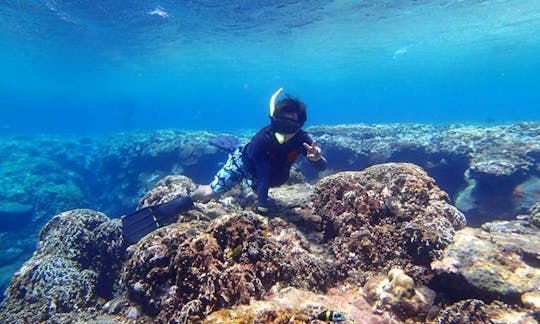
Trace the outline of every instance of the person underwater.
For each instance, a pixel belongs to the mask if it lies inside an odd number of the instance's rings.
[[[257,193],[257,204],[256,211],[261,214],[265,214],[269,212],[268,197],[269,188],[282,185],[288,181],[292,165],[302,153],[318,171],[324,171],[328,163],[323,156],[319,147],[302,128],[307,119],[307,106],[301,101],[288,95],[276,103],[277,98],[284,89],[280,88],[272,96],[270,100],[270,124],[259,130],[247,144],[242,147],[238,146],[233,149],[224,165],[216,174],[212,182],[207,185],[201,185],[188,196],[179,197],[162,204],[145,207],[122,218],[124,233],[130,242],[136,242],[144,236],[162,225],[166,221],[179,214],[194,208],[194,202],[205,202],[217,197],[244,181]]]

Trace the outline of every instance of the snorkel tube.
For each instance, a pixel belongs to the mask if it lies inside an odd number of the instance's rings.
[[[275,103],[276,99],[283,90],[283,88],[280,88],[271,96],[269,104],[270,111],[270,116],[271,118],[274,117],[275,105]]]

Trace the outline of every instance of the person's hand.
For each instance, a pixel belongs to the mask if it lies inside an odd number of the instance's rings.
[[[315,140],[314,140],[311,145],[307,144],[308,143],[303,143],[303,146],[306,148],[307,152],[306,156],[310,161],[315,162],[321,159],[321,148],[317,146]]]

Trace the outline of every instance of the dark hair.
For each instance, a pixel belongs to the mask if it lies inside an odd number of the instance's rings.
[[[275,104],[275,108],[273,117],[277,117],[282,114],[293,113],[297,113],[298,121],[302,126],[306,122],[307,118],[307,108],[305,104],[299,100],[288,95],[286,97]]]

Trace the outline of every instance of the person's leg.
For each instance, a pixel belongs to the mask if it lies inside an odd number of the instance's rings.
[[[225,164],[216,174],[213,181],[208,185],[202,185],[192,192],[190,196],[193,201],[200,201],[205,202],[222,194],[228,191],[238,184],[241,183],[244,177],[242,171],[242,167],[241,154],[239,148],[229,155],[229,158]]]

